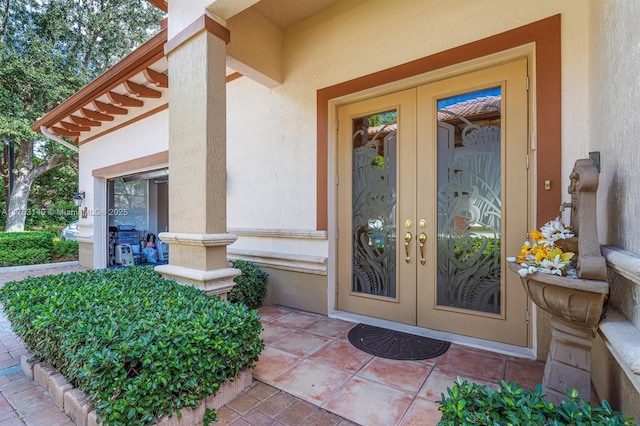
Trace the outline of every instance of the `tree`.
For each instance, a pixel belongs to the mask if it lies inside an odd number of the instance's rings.
[[[32,185],[41,176],[65,164],[78,163],[74,152],[51,141],[32,131],[30,127],[38,118],[50,111],[88,82],[103,72],[159,30],[159,20],[163,13],[144,0],[3,0],[0,9],[0,140],[3,146],[0,156],[0,170],[5,186],[6,214],[5,231],[22,231],[24,228]],[[15,166],[10,171],[9,152],[12,146],[15,152]],[[10,175],[13,175],[13,186],[9,189]]]

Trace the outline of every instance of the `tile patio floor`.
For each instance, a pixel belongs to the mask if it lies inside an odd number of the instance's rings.
[[[249,389],[218,411],[218,425],[246,426],[347,425],[382,426],[435,425],[440,417],[436,401],[458,377],[492,385],[499,379],[514,380],[524,387],[532,387],[541,381],[545,364],[452,344],[448,352],[437,358],[421,361],[394,361],[372,356],[351,346],[347,337],[348,331],[356,324],[323,316],[280,307],[265,307],[260,309],[264,330],[262,337],[266,345],[254,372],[254,383]],[[12,332],[4,314],[0,312],[0,426],[65,426],[74,424],[54,404],[49,395],[19,370],[20,355],[27,352],[22,343]],[[76,265],[57,269],[0,272],[0,284],[29,276],[84,270]]]

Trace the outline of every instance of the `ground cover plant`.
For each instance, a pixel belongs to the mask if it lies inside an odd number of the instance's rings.
[[[458,378],[453,387],[447,389],[448,396],[442,394],[439,402],[442,415],[439,426],[467,425],[488,425],[497,426],[508,425],[585,426],[589,425],[610,426],[635,425],[632,418],[626,418],[620,413],[613,410],[606,401],[602,401],[602,407],[595,407],[580,397],[575,390],[567,392],[567,400],[555,405],[546,400],[540,385],[534,389],[526,390],[512,382],[498,381],[499,390]]]
[[[162,416],[185,407],[196,407],[199,401],[217,391],[221,383],[237,376],[241,369],[253,366],[264,346],[258,335],[262,329],[257,312],[241,304],[231,304],[216,297],[207,297],[199,290],[163,278],[150,267],[131,267],[122,269],[91,271],[32,278],[6,284],[0,292],[0,299],[16,333],[22,338],[33,355],[52,364],[75,386],[83,390],[105,425],[145,425],[154,423]]]

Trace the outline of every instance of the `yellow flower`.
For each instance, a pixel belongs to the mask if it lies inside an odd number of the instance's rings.
[[[531,239],[534,243],[544,239],[544,237],[541,231],[535,230],[531,230],[529,234]]]

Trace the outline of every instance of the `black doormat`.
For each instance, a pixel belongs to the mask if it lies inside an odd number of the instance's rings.
[[[451,343],[443,341],[392,330],[377,327],[363,324],[359,324],[349,331],[348,336],[349,340],[356,348],[373,355],[385,358],[399,360],[419,360],[431,358],[444,354],[448,349]]]

